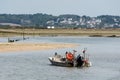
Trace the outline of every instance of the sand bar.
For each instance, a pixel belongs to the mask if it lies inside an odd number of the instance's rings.
[[[0,52],[9,52],[22,51],[28,51],[41,50],[55,49],[64,48],[70,48],[78,46],[77,44],[69,44],[65,43],[67,44],[55,43],[0,43]]]

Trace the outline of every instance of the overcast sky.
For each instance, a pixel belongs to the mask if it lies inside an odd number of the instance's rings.
[[[108,15],[116,15],[120,16],[120,0],[0,0],[0,14],[6,13],[9,14],[28,14],[43,13],[55,15],[57,16],[61,14],[74,14],[82,16],[83,15],[91,16]]]

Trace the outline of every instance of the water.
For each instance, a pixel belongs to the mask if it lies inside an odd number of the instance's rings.
[[[88,37],[48,37],[40,37],[36,36],[38,37],[30,37],[30,39],[23,41],[18,41],[21,42],[42,42],[42,43],[46,42],[65,43],[71,43],[80,44],[80,46],[73,48],[56,49],[44,51],[35,51],[13,52],[9,52],[2,54],[0,54],[0,80],[79,80],[120,80],[120,38],[110,38],[102,37],[100,38],[96,37],[92,38]],[[82,52],[83,48],[87,48],[87,53],[89,54],[91,62],[92,62],[92,67],[84,68],[79,68],[73,67],[75,68],[64,67],[52,66],[48,60],[48,57],[53,55],[56,52],[63,55],[65,51],[71,51],[74,49],[78,51],[77,53]],[[0,39],[2,43],[3,42],[6,41],[5,37],[4,39]]]

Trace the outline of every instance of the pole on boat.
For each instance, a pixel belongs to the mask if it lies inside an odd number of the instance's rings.
[[[86,52],[87,48],[84,48],[83,52],[83,56],[85,60],[86,58]]]

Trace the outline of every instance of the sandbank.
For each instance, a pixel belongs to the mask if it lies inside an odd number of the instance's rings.
[[[78,46],[77,44],[72,44],[66,43],[60,44],[62,43],[0,43],[0,52],[9,52],[22,51],[28,51],[41,50],[55,49],[64,48],[70,48]]]

